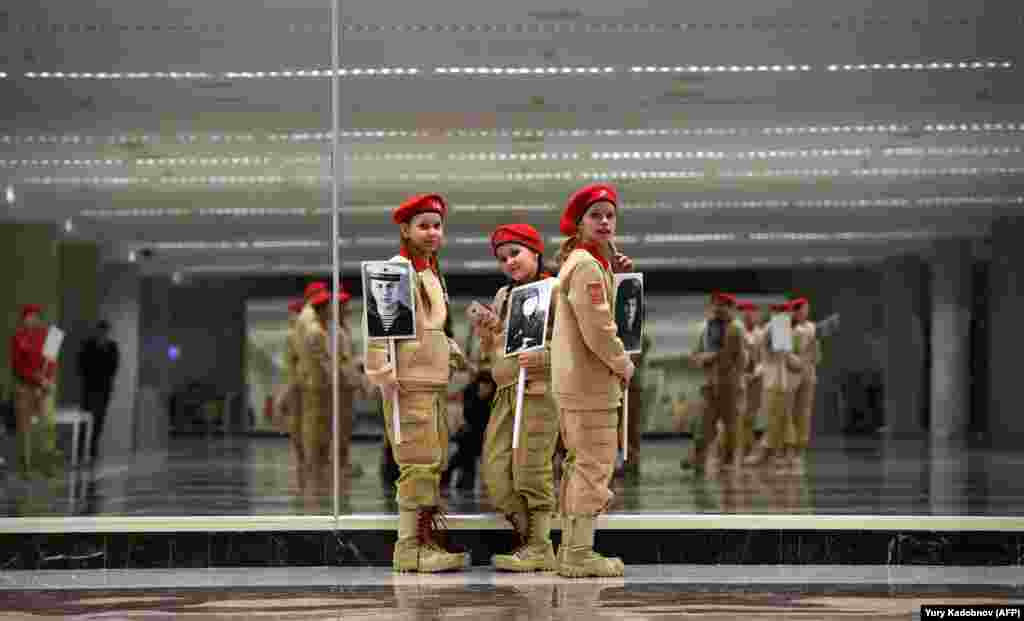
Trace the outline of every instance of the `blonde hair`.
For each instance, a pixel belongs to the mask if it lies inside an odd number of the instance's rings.
[[[576,233],[562,242],[555,257],[555,261],[556,267],[560,267],[572,252],[574,250],[580,245],[581,241],[578,233]]]

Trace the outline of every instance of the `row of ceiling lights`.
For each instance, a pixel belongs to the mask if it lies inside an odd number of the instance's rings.
[[[873,123],[781,126],[757,128],[735,127],[603,129],[569,128],[540,129],[536,128],[460,129],[443,130],[421,129],[412,130],[384,129],[347,130],[339,132],[342,138],[543,138],[644,137],[786,135],[879,134],[901,134],[913,132],[934,133],[1024,133],[1024,122],[978,122],[948,121],[950,122]],[[311,130],[259,135],[248,133],[236,134],[216,132],[210,133],[177,133],[173,141],[178,144],[192,144],[203,142],[218,144],[253,143],[259,141],[299,143],[325,143],[333,141],[333,132]],[[70,134],[10,135],[0,135],[0,144],[162,144],[164,137],[158,134],[124,134],[101,136]]]
[[[918,208],[1024,206],[1024,196],[937,196],[916,198],[764,200],[705,200],[674,202],[624,202],[620,206],[626,210],[655,209],[703,210],[714,209],[783,209],[792,208],[815,209]],[[325,207],[311,208],[253,207],[236,208],[228,207],[209,208],[97,208],[81,210],[80,216],[97,219],[111,219],[149,217],[210,217],[329,216],[333,210]],[[556,211],[562,207],[554,203],[522,203],[518,204],[454,204],[451,208],[455,213],[469,212]],[[339,211],[344,214],[391,213],[393,206],[380,205],[376,206],[343,207]],[[13,188],[9,188],[9,196],[13,197]]]
[[[616,242],[623,245],[644,244],[681,244],[752,241],[798,241],[802,242],[849,241],[907,241],[931,239],[943,235],[937,231],[915,230],[909,231],[868,232],[860,231],[822,233],[802,232],[730,233],[713,233],[673,234],[655,233],[640,235],[622,235],[616,237]],[[312,239],[296,239],[292,240],[252,240],[139,242],[137,248],[149,248],[166,251],[237,250],[294,250],[324,248],[329,247],[329,241]],[[390,247],[396,245],[397,239],[389,236],[362,236],[354,238],[342,237],[337,240],[340,247]],[[449,238],[450,244],[484,246],[491,242],[488,236],[460,236],[456,235]],[[565,236],[552,236],[547,240],[552,244],[560,244],[565,240]]]
[[[973,71],[1015,68],[1012,60],[974,60],[855,64],[831,64],[827,65],[789,64],[634,66],[628,68],[608,66],[460,67],[454,66],[425,69],[414,67],[373,67],[337,69],[338,77],[402,77],[429,74],[437,75],[506,76],[588,76],[624,73],[668,73],[703,74],[726,73],[788,73],[817,71],[838,72],[902,71]],[[319,78],[334,77],[334,69],[299,69],[294,70],[245,72],[169,71],[139,72],[65,72],[61,71],[23,72],[22,77],[29,79],[66,79],[127,80],[150,79],[220,80],[279,78]],[[8,73],[0,73],[0,78],[8,78]]]
[[[981,167],[903,168],[888,167],[843,169],[830,168],[743,170],[607,171],[585,171],[492,173],[480,174],[404,173],[393,175],[345,175],[342,180],[347,183],[376,183],[399,182],[434,183],[499,182],[644,180],[653,181],[728,178],[822,178],[846,176],[861,177],[910,177],[1018,175],[1024,173],[1024,167]],[[262,175],[238,176],[221,175],[217,176],[169,176],[147,177],[137,176],[93,177],[29,177],[21,182],[30,185],[117,186],[201,186],[292,185],[320,186],[333,180],[329,175],[302,175],[298,176]]]
[[[848,157],[870,157],[877,153],[886,157],[963,156],[1004,156],[1024,152],[1021,146],[965,146],[946,147],[885,147],[877,150],[869,147],[852,147],[797,149],[777,149],[733,152],[709,150],[689,151],[619,151],[523,153],[507,152],[462,152],[443,154],[435,152],[403,153],[345,154],[344,161],[436,161],[440,158],[451,161],[577,161],[582,159],[597,160],[672,160],[676,159],[731,160]],[[109,167],[134,165],[146,167],[186,166],[190,167],[269,166],[317,165],[330,162],[330,156],[320,155],[272,157],[268,156],[231,156],[217,157],[177,157],[120,159],[0,159],[0,168],[49,167]]]

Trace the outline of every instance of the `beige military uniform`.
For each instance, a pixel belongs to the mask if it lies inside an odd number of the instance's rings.
[[[813,322],[803,321],[794,327],[794,345],[795,353],[802,363],[802,368],[794,378],[794,393],[790,420],[793,427],[793,432],[790,444],[800,450],[805,450],[809,445],[811,423],[813,415],[815,394],[817,383],[817,374],[816,370],[821,358],[820,342]]]
[[[714,443],[718,429],[718,421],[722,422],[724,429],[724,440],[721,444],[722,457],[727,462],[735,457],[734,450],[741,444],[737,422],[742,408],[745,404],[744,372],[747,366],[746,333],[741,321],[734,319],[727,325],[721,350],[715,353],[710,364],[705,367],[706,382],[702,390],[707,405],[702,420],[702,435],[697,442],[696,459],[698,464],[703,463],[709,446]],[[704,353],[703,330],[695,353]]]
[[[373,340],[367,346],[366,373],[371,383],[379,387],[397,379],[400,385],[399,400],[400,407],[401,443],[395,443],[393,425],[393,401],[385,399],[384,408],[386,431],[400,472],[397,484],[396,500],[401,509],[408,510],[438,506],[440,501],[440,477],[448,452],[447,392],[453,355],[457,355],[458,347],[444,332],[447,310],[444,289],[438,276],[430,268],[418,272],[417,299],[415,306],[417,338],[396,341],[397,366],[388,360],[388,345],[386,340]],[[406,260],[399,255],[390,260],[395,261]]]
[[[291,443],[300,464],[304,463],[305,459],[302,444],[302,392],[303,380],[300,373],[301,367],[300,361],[302,346],[301,325],[302,318],[297,317],[290,321],[286,341],[285,362],[286,366],[287,380],[282,399],[282,406],[280,414],[284,416]]]
[[[765,327],[755,325],[752,329],[745,331],[745,343],[747,354],[747,363],[745,371],[745,402],[742,406],[742,410],[739,427],[741,452],[745,455],[753,449],[754,433],[758,425],[757,419],[760,415],[761,405],[763,401],[762,354],[762,341],[764,337]]]
[[[611,310],[614,306],[613,276],[587,250],[575,249],[566,259],[559,272],[560,287],[552,343],[552,391],[559,409],[561,432],[567,451],[562,480],[561,501],[562,513],[568,515],[594,515],[603,511],[614,497],[608,486],[612,477],[618,448],[618,410],[622,397],[621,379],[630,363],[622,342],[617,335],[617,327]]]
[[[545,351],[540,352],[541,366],[527,371],[518,450],[512,449],[514,415],[516,407],[516,390],[520,368],[518,357],[504,356],[505,322],[510,309],[506,303],[509,287],[503,287],[495,296],[493,307],[501,314],[501,323],[497,332],[482,330],[480,347],[489,353],[491,372],[498,387],[493,401],[483,449],[485,484],[498,510],[506,514],[518,514],[530,511],[553,511],[555,507],[552,460],[558,435],[558,416],[557,407],[551,395],[550,336]],[[552,297],[553,302],[549,316],[549,335],[554,316],[558,288],[556,284]]]
[[[764,447],[777,451],[792,443],[792,429],[790,425],[789,416],[793,406],[797,375],[802,368],[802,362],[798,356],[790,352],[776,352],[771,350],[769,341],[770,325],[761,333],[761,360],[763,392],[763,400],[761,406],[761,415],[765,421],[766,427]]]

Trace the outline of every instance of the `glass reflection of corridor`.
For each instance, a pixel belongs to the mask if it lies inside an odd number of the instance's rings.
[[[645,442],[639,479],[614,479],[612,513],[678,514],[927,515],[1024,516],[1024,491],[1014,482],[1024,456],[986,448],[946,450],[915,440],[898,441],[864,438],[821,438],[801,470],[782,469],[767,465],[698,475],[680,469],[680,459],[689,451],[688,439],[653,440]],[[299,481],[285,439],[228,437],[205,440],[198,438],[175,438],[168,453],[151,455],[124,465],[112,460],[70,471],[55,479],[23,479],[13,472],[0,479],[0,516],[119,515],[123,516],[242,515],[329,515],[332,509],[329,483]],[[376,442],[355,442],[352,460],[362,466],[362,476],[343,480],[341,511],[353,514],[394,512],[393,490],[383,483],[379,468],[382,445]],[[453,485],[446,495],[449,513],[475,514],[494,511],[478,480],[475,490],[465,491]]]

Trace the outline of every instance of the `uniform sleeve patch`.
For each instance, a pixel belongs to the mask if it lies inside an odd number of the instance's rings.
[[[601,305],[605,303],[604,286],[599,282],[592,282],[587,284],[587,288],[593,305]]]

